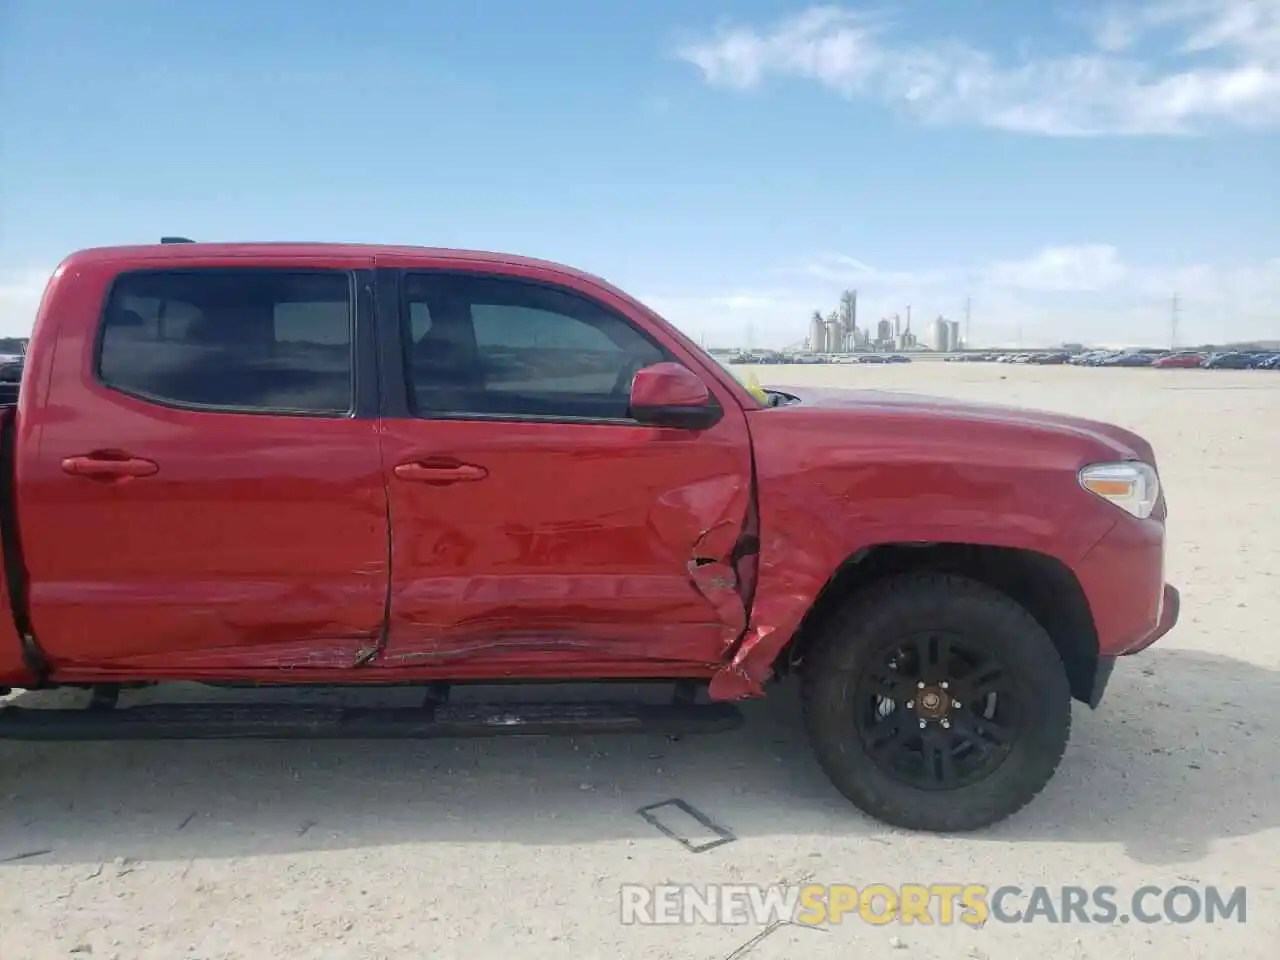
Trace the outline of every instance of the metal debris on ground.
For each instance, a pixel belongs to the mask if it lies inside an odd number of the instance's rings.
[[[679,843],[692,853],[701,853],[736,840],[736,836],[728,829],[715,823],[708,816],[681,799],[673,798],[640,808],[636,813],[662,833]],[[664,811],[669,819],[682,819],[671,815],[676,812],[694,821],[703,828],[703,832],[691,829],[680,830],[661,818],[659,811]],[[698,842],[695,838],[696,833],[710,834],[711,838]]]

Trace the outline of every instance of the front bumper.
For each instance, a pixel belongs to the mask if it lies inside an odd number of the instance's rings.
[[[1164,574],[1165,531],[1163,521],[1156,519],[1139,520],[1126,518],[1120,520],[1075,564],[1075,571],[1089,608],[1097,636],[1098,654],[1105,656],[1120,656],[1145,648],[1167,632],[1173,625],[1164,623],[1167,614],[1177,617],[1177,604],[1171,598]]]
[[[1171,631],[1177,624],[1180,614],[1181,599],[1179,590],[1170,584],[1164,584],[1163,591],[1156,628],[1144,639],[1124,650],[1123,655],[1131,655],[1146,649]]]
[[[1179,619],[1181,602],[1180,592],[1175,586],[1164,584],[1156,628],[1138,643],[1130,646],[1119,655],[1100,655],[1096,660],[1088,701],[1090,707],[1096,709],[1100,703],[1111,679],[1117,659],[1121,656],[1129,656],[1146,649],[1168,633],[1175,627]]]

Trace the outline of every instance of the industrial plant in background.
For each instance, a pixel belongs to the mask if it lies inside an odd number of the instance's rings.
[[[810,354],[842,354],[864,352],[880,352],[917,349],[918,341],[911,329],[911,314],[908,306],[905,325],[900,314],[879,320],[874,331],[857,327],[857,291],[846,290],[841,296],[839,308],[825,317],[820,311],[813,311],[810,321],[806,347]],[[947,352],[959,349],[959,324],[939,318],[936,323],[949,324],[948,333],[947,346],[937,347],[935,338],[935,349]]]
[[[846,291],[841,295],[839,308],[824,318],[821,311],[814,311],[810,321],[810,327],[807,345],[809,352],[818,354],[831,353],[847,353],[857,350],[860,332],[857,327],[857,291]]]
[[[950,321],[940,316],[933,323],[932,348],[938,352],[953,352],[959,350],[961,346],[960,325],[958,321]]]

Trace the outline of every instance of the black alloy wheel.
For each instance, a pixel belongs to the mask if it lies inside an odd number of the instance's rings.
[[[891,643],[856,683],[854,723],[870,757],[887,772],[921,789],[956,789],[987,777],[1007,758],[1017,737],[1019,722],[1015,687],[996,655],[962,633],[921,632]]]
[[[963,832],[992,825],[1026,806],[1050,781],[1065,751],[1071,723],[1071,693],[1061,655],[1042,625],[1020,604],[991,586],[953,573],[923,572],[890,577],[861,590],[821,624],[806,648],[801,670],[805,725],[817,760],[836,788],[859,809],[888,825],[932,832]]]

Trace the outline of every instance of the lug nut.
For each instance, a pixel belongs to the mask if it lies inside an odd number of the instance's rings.
[[[915,709],[915,700],[908,700],[906,703],[906,707],[909,709]]]
[[[919,726],[922,730],[923,729],[927,726],[927,721],[923,720],[919,720]]]
[[[926,685],[923,681],[918,681],[917,686],[918,689],[924,689]]]
[[[962,707],[962,703],[957,700],[952,700],[952,707],[956,709],[960,709]]]
[[[950,721],[944,718],[941,722],[941,726],[945,729],[950,729]]]
[[[940,685],[941,688],[945,690],[950,688],[949,687],[949,683],[946,681],[942,681]]]

